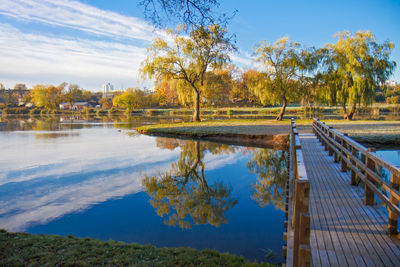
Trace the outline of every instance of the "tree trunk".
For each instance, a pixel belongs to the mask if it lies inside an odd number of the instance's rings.
[[[194,108],[193,121],[198,122],[200,121],[200,92],[196,91],[195,92],[195,96],[196,100],[195,98]]]
[[[283,105],[279,114],[276,118],[276,120],[281,121],[283,118],[287,104],[287,100],[284,96],[283,103]]]
[[[349,117],[348,115],[348,120],[352,120],[356,110],[356,104],[354,103],[350,112]]]
[[[347,120],[352,120],[356,110],[356,104],[353,104],[351,109],[350,113],[348,113],[345,105],[342,106],[344,114],[344,119]]]
[[[349,120],[349,116],[347,112],[346,105],[347,104],[343,104],[342,106],[344,117],[345,120]]]

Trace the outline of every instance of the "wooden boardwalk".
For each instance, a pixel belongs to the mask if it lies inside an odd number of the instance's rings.
[[[301,133],[300,138],[306,170],[310,181],[310,204],[311,224],[310,243],[313,266],[400,266],[400,249],[397,243],[386,234],[387,220],[376,207],[363,205],[363,192],[357,187],[350,185],[350,172],[340,172],[340,164],[335,164],[333,159],[319,142],[313,133]]]

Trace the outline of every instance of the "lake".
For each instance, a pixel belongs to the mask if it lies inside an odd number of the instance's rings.
[[[146,123],[155,123],[146,119],[124,122],[88,122],[49,118],[45,120],[28,119],[8,121],[2,125],[0,135],[0,227],[10,231],[22,231],[37,234],[71,235],[106,240],[112,239],[121,241],[172,247],[187,246],[199,249],[209,248],[244,256],[248,259],[276,263],[282,262],[284,192],[287,153],[277,150],[237,146],[208,142],[161,138],[139,135],[133,130],[135,126]]]

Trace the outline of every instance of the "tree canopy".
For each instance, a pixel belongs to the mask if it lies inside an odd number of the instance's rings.
[[[144,95],[145,95],[143,91],[137,88],[128,88],[126,91],[119,95],[113,98],[113,102],[114,106],[119,107],[126,108],[127,112],[132,112],[136,107],[136,109],[143,108],[144,106]]]
[[[263,40],[255,49],[254,52],[256,56],[256,60],[262,64],[263,68],[263,72],[258,74],[249,84],[249,88],[260,98],[262,104],[282,104],[281,111],[276,119],[282,120],[288,102],[294,102],[299,100],[303,80],[305,72],[310,70],[316,66],[310,59],[311,55],[306,49],[301,49],[300,44],[295,42],[290,41],[288,37],[284,37],[271,44]]]
[[[358,31],[353,35],[347,31],[337,34],[338,39],[335,44],[328,44],[320,51],[323,58],[322,71],[317,75],[321,83],[319,95],[321,99],[329,104],[342,106],[345,119],[352,119],[358,105],[362,104],[366,105],[371,104],[374,99],[376,89],[379,85],[384,83],[392,73],[396,65],[394,61],[389,60],[390,54],[394,47],[393,43],[386,41],[381,44],[377,43],[376,38],[370,31]],[[352,106],[349,113],[347,109],[348,105]]]
[[[193,121],[200,121],[200,108],[201,94],[204,89],[204,82],[207,70],[223,65],[230,60],[228,53],[235,49],[231,38],[227,36],[227,30],[217,25],[211,25],[207,27],[196,27],[191,30],[189,37],[180,35],[182,32],[179,28],[175,31],[169,30],[168,33],[171,41],[164,40],[160,37],[155,39],[152,45],[148,50],[148,54],[146,59],[143,63],[141,71],[146,77],[160,79],[165,76],[170,79],[174,79],[178,80],[178,94],[185,96],[193,94],[194,98],[194,110]]]
[[[38,107],[43,107],[47,109],[56,109],[58,108],[58,104],[62,101],[62,94],[64,89],[67,83],[63,83],[57,86],[51,85],[45,85],[39,84],[34,86],[31,90],[31,98],[33,103]]]

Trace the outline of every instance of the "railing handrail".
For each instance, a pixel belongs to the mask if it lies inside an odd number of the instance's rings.
[[[288,232],[284,234],[284,239],[288,242],[288,246],[284,248],[284,253],[287,259],[287,266],[309,266],[311,261],[310,236],[310,224],[309,201],[309,197],[310,185],[306,170],[300,141],[294,119],[291,120],[290,142],[290,165],[289,178],[287,186],[288,191],[287,196],[288,205],[287,206],[287,216],[288,222],[285,223]]]
[[[373,157],[376,162],[381,166],[391,170],[392,171],[399,175],[400,175],[400,167],[393,164],[381,158],[375,154],[371,153],[366,147],[340,132],[336,130],[322,122],[317,119],[314,118],[314,123],[316,123],[321,126],[321,128],[329,129],[328,130],[336,135],[346,139],[347,143],[355,147],[357,147],[360,152],[367,154],[369,154],[369,156]]]
[[[351,172],[351,185],[357,184],[357,177],[365,183],[364,203],[368,205],[373,205],[374,201],[374,193],[385,203],[388,209],[389,216],[388,225],[388,232],[392,234],[397,233],[398,218],[400,217],[400,210],[399,206],[400,196],[399,188],[400,176],[400,167],[394,165],[376,155],[373,149],[369,149],[355,141],[346,135],[336,130],[315,118],[313,124],[313,129],[315,133],[325,146],[326,150],[328,150],[330,155],[335,154],[335,161],[341,161],[341,171],[345,171],[349,168]],[[379,169],[378,166],[385,168],[390,172],[390,184],[385,180],[375,171]],[[365,163],[357,157],[358,153],[365,155]],[[389,193],[389,197],[379,190],[378,186]]]

